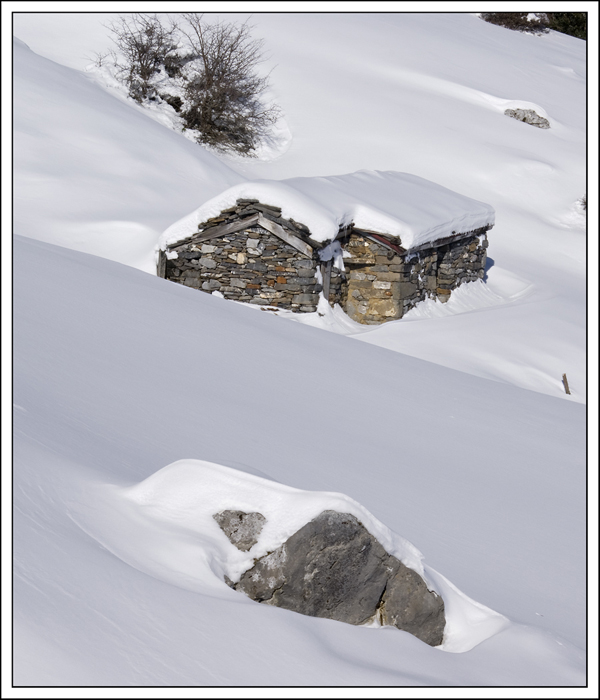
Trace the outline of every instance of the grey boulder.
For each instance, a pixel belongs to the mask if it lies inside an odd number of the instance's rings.
[[[322,617],[358,625],[377,619],[383,624],[391,625],[408,632],[430,645],[436,646],[442,643],[445,624],[444,605],[442,598],[428,589],[423,579],[414,571],[386,552],[382,546],[353,515],[329,510],[322,513],[299,530],[276,550],[256,560],[254,566],[245,572],[237,583],[227,582],[235,589],[245,593],[254,600],[311,616]]]

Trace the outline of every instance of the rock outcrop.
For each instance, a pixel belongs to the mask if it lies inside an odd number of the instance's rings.
[[[537,114],[534,110],[526,109],[507,109],[504,113],[505,115],[542,129],[549,129],[550,127],[549,121]]]
[[[375,620],[408,632],[434,647],[442,643],[445,624],[443,599],[428,588],[421,576],[384,550],[382,546],[352,514],[326,510],[294,534],[276,550],[256,560],[254,566],[245,572],[237,583],[227,582],[235,589],[243,592],[256,601],[274,605],[310,616],[322,617],[359,625]]]

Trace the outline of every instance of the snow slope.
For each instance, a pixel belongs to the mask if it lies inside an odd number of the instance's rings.
[[[253,161],[216,157],[166,126],[161,114],[146,112],[85,68],[90,54],[108,47],[104,14],[16,14],[14,45],[14,271],[14,561],[15,683],[38,685],[485,685],[580,685],[585,683],[585,243],[585,214],[576,203],[585,191],[585,43],[556,33],[540,37],[510,32],[467,14],[260,14],[253,19],[271,54],[273,94],[286,114],[279,130],[292,135],[279,154]],[[338,309],[281,317],[189,290],[141,272],[153,270],[153,249],[163,230],[213,197],[248,180],[335,176],[364,170],[411,173],[495,208],[487,280],[458,289],[447,304],[425,303],[401,320],[375,328],[358,327]],[[475,647],[463,653],[444,653],[394,629],[357,628],[256,604],[225,586],[212,568],[193,591],[174,575],[206,560],[206,536],[121,506],[122,497],[180,460],[199,460],[306,491],[343,493],[421,551],[439,586],[452,586],[484,609],[483,626],[467,614],[462,628]],[[550,120],[551,130],[539,130],[503,116],[504,108],[529,107]],[[499,630],[485,624],[496,613],[510,621]],[[573,394],[566,397],[560,378],[566,371]],[[175,543],[183,559],[168,558]]]
[[[585,543],[583,406],[479,378],[285,320],[182,287],[107,260],[24,238],[15,238],[15,263],[28,265],[35,283],[15,278],[14,445],[15,680],[16,684],[185,685],[578,685],[585,682]],[[478,603],[479,618],[464,610],[462,623],[475,647],[465,653],[443,653],[398,630],[354,627],[257,604],[228,588],[221,578],[210,531],[202,519],[202,495],[198,495],[198,515],[190,519],[197,482],[184,472],[179,488],[159,471],[184,457],[225,464],[231,500],[245,498],[229,468],[275,481],[270,490],[342,491],[425,554],[428,574],[440,591],[455,586]],[[163,478],[153,505],[138,494],[156,492],[157,477]],[[122,494],[129,494],[139,506],[124,508]],[[447,602],[465,599],[455,590]],[[490,619],[500,621],[490,638]]]
[[[147,117],[134,103],[129,104],[95,84],[84,74],[36,56],[19,40],[14,41],[14,160],[15,232],[105,257],[155,273],[154,246],[159,235],[182,211],[195,205],[199,192],[215,194],[243,179],[214,156]]]

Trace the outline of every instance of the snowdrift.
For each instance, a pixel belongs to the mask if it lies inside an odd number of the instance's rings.
[[[215,156],[151,119],[136,105],[94,83],[90,76],[55,63],[34,53],[16,37],[13,41],[14,64],[14,232],[108,258],[155,274],[154,246],[162,231],[183,213],[196,205],[198,196],[210,197],[244,179]]]
[[[201,593],[223,588],[225,575],[234,582],[261,557],[277,548],[304,525],[326,509],[354,515],[383,546],[387,552],[395,556],[425,579],[429,588],[442,596],[446,609],[446,626],[442,651],[465,652],[506,627],[510,623],[505,617],[470,599],[438,573],[423,566],[423,555],[410,543],[389,529],[353,499],[338,493],[313,492],[296,489],[253,475],[199,460],[181,460],[164,468],[135,486],[123,488],[107,487],[100,489],[90,502],[91,510],[82,510],[78,518],[82,527],[105,547],[133,566],[171,584]],[[223,510],[240,510],[260,513],[267,518],[258,542],[246,553],[230,545],[213,519],[213,515]]]
[[[238,199],[256,199],[261,202],[280,207],[284,218],[298,221],[309,227],[313,240],[324,242],[335,238],[340,228],[353,224],[357,227],[400,238],[404,248],[408,249],[457,233],[464,233],[495,224],[493,207],[464,196],[416,176],[405,173],[360,171],[349,175],[312,178],[295,178],[279,181],[251,181],[235,186],[206,202],[196,210],[166,230],[159,241],[160,248],[195,233],[200,223],[235,205]]]

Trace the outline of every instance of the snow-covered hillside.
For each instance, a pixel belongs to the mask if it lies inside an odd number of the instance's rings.
[[[272,95],[283,109],[279,141],[255,160],[216,156],[170,128],[163,111],[140,108],[83,57],[108,48],[107,15],[16,14],[14,52],[14,683],[20,685],[238,686],[243,685],[535,685],[582,686],[586,673],[585,446],[586,218],[578,201],[586,191],[586,42],[561,34],[526,35],[488,24],[471,14],[263,14],[252,19],[270,54]],[[337,309],[314,314],[266,313],[176,285],[153,276],[155,247],[165,230],[229,188],[243,188],[248,181],[347,175],[361,170],[409,173],[491,206],[496,211],[486,280],[459,288],[446,305],[429,300],[399,320],[375,328],[358,326]],[[356,627],[257,604],[224,585],[219,551],[189,500],[212,475],[226,475],[223,488],[241,499],[245,474],[253,475],[258,500],[299,488],[306,503],[331,504],[320,492],[335,492],[365,508],[395,543],[406,540],[422,553],[431,584],[446,592],[456,643],[433,649],[398,629]],[[505,108],[535,109],[552,127],[540,130],[503,115]],[[152,509],[137,496],[157,488]],[[567,373],[572,395],[564,394],[562,374]]]
[[[272,73],[273,92],[286,117],[278,129],[291,133],[291,142],[279,157],[265,161],[227,159],[228,165],[162,124],[162,112],[145,112],[111,84],[106,92],[106,76],[93,71],[83,74],[48,62],[19,44],[15,50],[15,170],[16,232],[152,270],[152,250],[162,230],[227,188],[248,179],[340,175],[364,169],[409,172],[494,207],[497,223],[490,236],[487,287],[474,284],[445,306],[434,302],[383,328],[355,334],[359,339],[479,375],[565,398],[561,377],[566,372],[574,401],[585,401],[585,213],[577,202],[586,191],[585,114],[585,42],[553,32],[542,37],[508,31],[467,14],[447,15],[293,15],[267,14],[256,17],[256,37],[264,37],[276,68]],[[107,29],[101,42],[91,30],[93,15],[63,15],[65,41],[74,41],[73,63],[83,67],[87,57],[110,46]],[[45,15],[22,15],[15,22],[16,35],[64,61],[64,47],[47,40]],[[504,116],[505,108],[530,107],[550,120],[551,128],[543,131]],[[82,25],[90,34],[90,44],[84,52],[76,29]],[[304,37],[310,35],[312,47],[307,53]],[[99,15],[96,24],[110,21],[110,16]]]
[[[441,685],[582,684],[584,677],[585,613],[584,406],[479,378],[302,325],[190,290],[119,264],[23,238],[15,239],[15,264],[27,264],[39,286],[15,278],[15,655],[17,684],[182,685]],[[162,504],[134,505],[124,497],[134,485],[177,460],[192,458],[216,463],[300,489],[345,493],[423,553],[426,564],[478,603],[506,617],[511,623],[466,653],[444,653],[396,630],[358,628],[256,604],[225,586],[210,537],[201,525],[202,497],[190,526],[191,495],[207,476],[191,477],[177,489],[163,477]],[[490,612],[480,608],[481,617],[462,621],[469,640],[489,637]],[[229,499],[247,499],[230,477]]]

